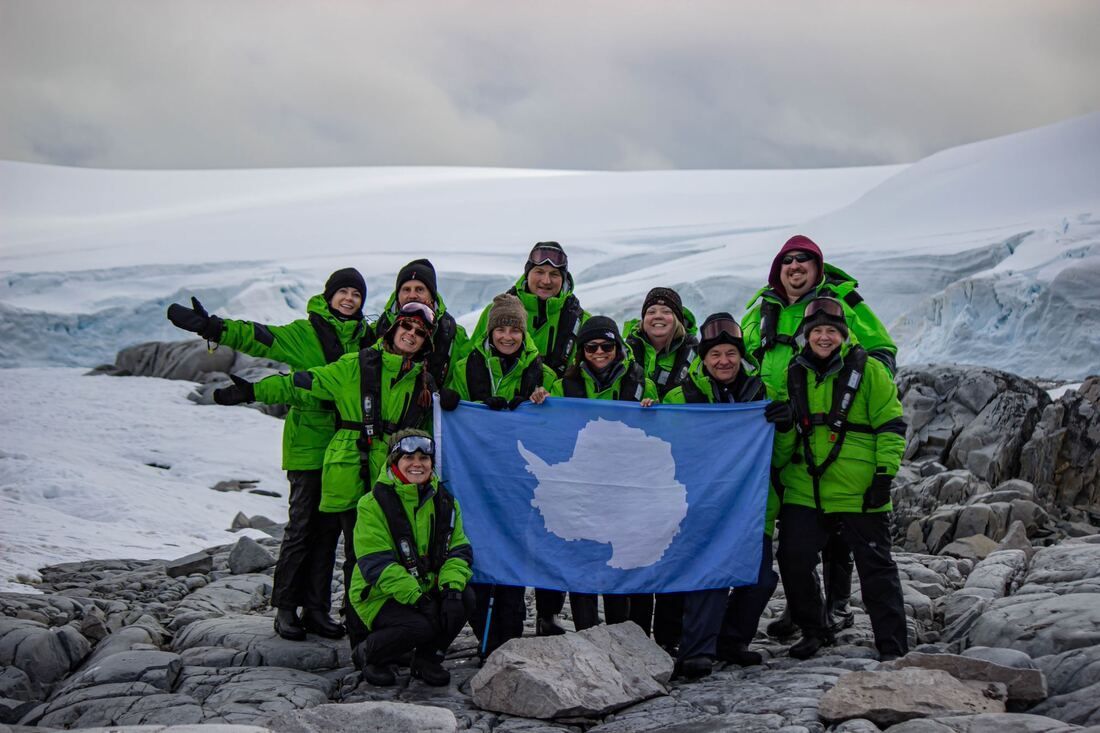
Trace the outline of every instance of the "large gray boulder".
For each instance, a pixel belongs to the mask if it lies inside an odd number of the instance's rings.
[[[1044,408],[1041,417],[1030,437],[1021,449],[1020,477],[1034,483],[1040,500],[1048,505],[1063,508],[1078,508],[1100,514],[1100,376],[1091,376],[1076,390],[1067,391],[1053,403]]]
[[[235,575],[257,573],[271,567],[275,564],[275,559],[269,551],[250,537],[244,536],[239,539],[230,552],[228,562],[230,572]]]
[[[1011,703],[1018,703],[1024,706],[1029,706],[1047,698],[1046,682],[1042,671],[1035,669],[1005,666],[981,659],[951,654],[926,654],[913,651],[904,657],[887,664],[881,665],[879,669],[892,669],[915,668],[941,670],[960,680],[1003,683],[1006,688],[1007,700]]]
[[[1044,715],[1070,723],[1086,726],[1100,726],[1100,682],[1074,691],[1052,697],[1034,708],[1033,712],[1040,715]]]
[[[1035,714],[987,713],[962,716],[946,716],[927,719],[915,719],[889,727],[887,733],[1068,733],[1082,729],[1078,726],[1071,725],[1059,720]]]
[[[40,699],[51,691],[55,684],[70,675],[91,651],[92,645],[73,625],[64,625],[51,628],[39,622],[26,619],[0,617],[0,667],[10,666],[19,669],[25,676],[35,699]]]
[[[471,694],[476,705],[484,709],[524,717],[544,719],[581,716],[598,717],[637,701],[664,694],[674,666],[672,658],[634,624],[629,622],[588,629],[579,633],[560,636],[513,639],[494,652],[470,683]]]
[[[974,623],[968,635],[970,644],[995,647],[1008,647],[1022,651],[1034,658],[1100,644],[1100,593],[1073,593],[1062,596],[1047,592],[1012,596],[995,600]]]
[[[224,668],[220,669],[185,667],[176,691],[199,701],[207,717],[231,723],[260,724],[269,716],[326,704],[334,691],[335,683],[320,675],[296,669],[273,667],[239,668]]]
[[[1039,658],[1035,660],[1036,665],[1043,671],[1047,679],[1051,694],[1058,695],[1076,691],[1100,683],[1100,645],[1074,649],[1054,655]]]
[[[382,701],[323,705],[304,710],[285,713],[274,716],[266,722],[267,729],[276,733],[456,733],[457,721],[454,713],[445,708],[423,705]]]
[[[881,728],[915,718],[969,714],[1005,712],[1004,686],[998,683],[960,681],[947,672],[937,669],[906,668],[887,672],[855,672],[842,676],[834,687],[820,699],[819,716],[829,724],[855,718],[867,719]]]
[[[205,656],[210,655],[224,663],[226,654],[234,655],[236,663],[249,667],[262,666],[282,667],[317,672],[350,666],[350,652],[346,640],[330,640],[311,635],[305,641],[291,641],[280,638],[274,633],[271,618],[247,615],[229,615],[195,622],[183,629],[173,641],[173,650],[180,654],[186,665],[218,666],[217,662],[207,665]]]
[[[191,696],[166,693],[153,685],[143,682],[132,682],[96,685],[63,694],[32,711],[19,722],[23,725],[34,725],[44,728],[82,728],[86,727],[158,724],[171,725],[200,723],[205,717],[200,704]]]

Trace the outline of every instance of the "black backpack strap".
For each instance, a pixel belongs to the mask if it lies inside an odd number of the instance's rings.
[[[645,356],[646,350],[642,338],[635,333],[630,336],[626,341],[626,346],[631,350],[633,357],[635,363],[645,364]]]
[[[619,400],[628,401],[640,402],[644,396],[645,378],[645,374],[641,365],[636,362],[632,362],[625,375],[621,378],[619,390]]]
[[[454,342],[457,331],[457,325],[453,317],[448,313],[444,313],[437,321],[434,330],[432,344],[433,348],[425,360],[425,365],[437,384],[444,385],[450,364]]]
[[[653,378],[656,384],[659,395],[662,397],[672,389],[684,383],[687,377],[691,365],[697,354],[698,339],[693,336],[687,336],[677,351],[677,355],[670,370],[665,371],[658,368],[655,372]]]
[[[394,542],[396,559],[412,576],[419,579],[427,577],[430,568],[419,555],[415,536],[404,507],[393,486],[388,484],[379,484],[374,488],[373,495],[382,511],[387,523],[390,535]]]
[[[473,350],[466,361],[466,381],[470,400],[482,402],[492,395],[492,385],[488,366],[482,353],[478,350]]]
[[[778,322],[782,308],[778,303],[762,298],[760,308],[760,344],[753,354],[754,359],[760,364],[766,352],[780,344],[784,344],[792,347],[796,347],[796,340],[791,336],[778,333]]]
[[[528,366],[521,375],[520,385],[517,391],[516,396],[526,399],[530,398],[531,394],[543,383],[543,365],[541,357],[536,357]]]
[[[738,402],[749,402],[761,400],[766,398],[766,390],[763,382],[759,377],[747,375],[736,398]]]
[[[575,295],[569,294],[560,312],[554,336],[553,344],[549,347],[543,363],[549,366],[560,378],[568,365],[568,361],[576,341],[576,337],[583,311]],[[540,300],[540,308],[545,304]]]
[[[365,348],[359,352],[360,373],[359,386],[363,421],[359,424],[360,434],[357,442],[360,458],[360,475],[366,487],[370,491],[370,449],[374,440],[382,436],[381,399],[382,355],[377,349]],[[342,427],[351,427],[355,424],[347,421],[340,416],[338,424]]]
[[[433,498],[434,506],[434,513],[432,521],[432,530],[429,551],[428,567],[433,572],[438,573],[447,558],[448,553],[456,522],[456,515],[455,500],[448,490],[440,483]]]
[[[342,357],[346,352],[333,325],[317,313],[309,313],[309,321],[313,328],[321,347],[326,363],[331,363]]]
[[[587,397],[583,376],[579,374],[574,377],[564,377],[562,383],[564,397],[581,398]]]
[[[681,385],[686,403],[708,403],[711,401],[705,393],[700,389],[693,379],[685,379]]]

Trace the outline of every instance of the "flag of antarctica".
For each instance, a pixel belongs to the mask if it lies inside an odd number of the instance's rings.
[[[643,408],[633,403],[553,397],[541,405],[525,403],[514,411],[492,411],[480,404],[463,402],[452,412],[437,411],[438,470],[460,503],[465,531],[474,549],[474,581],[592,593],[673,592],[751,584],[756,580],[761,557],[773,429],[763,416],[764,402],[722,405],[671,405]]]

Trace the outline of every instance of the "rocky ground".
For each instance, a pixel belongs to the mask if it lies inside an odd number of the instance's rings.
[[[898,380],[910,425],[908,460],[895,483],[897,558],[901,570],[913,652],[902,660],[881,665],[875,658],[869,624],[855,588],[856,623],[814,659],[799,662],[785,655],[789,643],[757,636],[765,664],[749,668],[721,667],[701,682],[670,680],[671,660],[629,625],[596,629],[574,636],[514,641],[480,671],[470,630],[459,636],[447,661],[453,680],[448,688],[431,688],[402,674],[395,688],[375,688],[360,682],[343,641],[286,641],[274,636],[267,606],[281,526],[267,526],[270,540],[241,540],[171,561],[101,560],[43,568],[40,594],[0,593],[0,731],[49,728],[194,725],[239,730],[319,731],[472,730],[501,733],[767,730],[928,733],[996,731],[1059,731],[1100,724],[1100,529],[1100,377],[1054,401],[1028,381],[989,369],[938,366],[903,370]],[[760,628],[784,606],[781,587]],[[262,518],[237,517],[234,526],[263,525]]]

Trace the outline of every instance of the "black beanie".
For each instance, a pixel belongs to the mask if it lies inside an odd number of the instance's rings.
[[[718,312],[708,316],[699,329],[700,339],[698,352],[701,357],[705,357],[708,351],[715,346],[724,343],[735,345],[743,359],[746,355],[746,349],[744,344],[743,337],[738,338],[724,332],[719,333],[711,338],[702,338],[708,330],[708,325],[714,322],[722,320],[736,321],[729,312]]]
[[[684,324],[684,318],[682,302],[681,298],[675,290],[669,288],[655,287],[650,290],[643,303],[641,314],[643,319],[649,307],[656,304],[663,305],[671,309],[676,319],[682,324]]]
[[[554,241],[545,241],[541,242],[537,242],[532,249],[524,268],[525,277],[535,265],[535,263],[532,258],[538,250],[552,250],[561,253],[561,260],[563,264],[560,268],[554,268],[560,270],[564,279],[568,269],[568,258],[560,244]]]
[[[604,339],[616,342],[621,353],[624,349],[622,340],[616,322],[608,316],[591,316],[581,327],[577,336],[578,346],[582,346],[589,341],[597,339]]]
[[[331,304],[332,298],[339,289],[346,287],[351,287],[358,290],[364,301],[367,296],[367,288],[364,279],[357,269],[348,267],[338,270],[332,273],[326,282],[323,294],[326,304]]]
[[[427,259],[421,258],[408,263],[398,272],[395,288],[395,293],[407,282],[416,280],[423,283],[431,293],[433,300],[437,300],[437,287],[436,274],[433,264]]]

